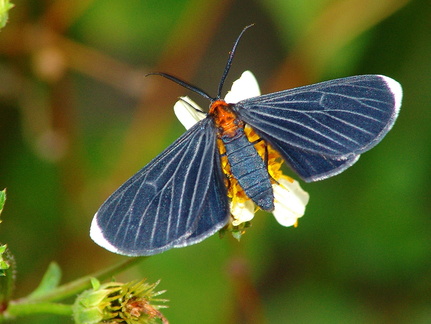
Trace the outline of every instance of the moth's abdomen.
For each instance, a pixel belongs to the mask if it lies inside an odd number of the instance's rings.
[[[253,143],[249,141],[244,132],[244,123],[238,118],[233,110],[231,105],[222,100],[217,100],[211,104],[209,115],[211,116],[218,131],[218,137],[222,140],[225,147],[226,153],[233,177],[237,180],[239,184],[249,198],[263,210],[270,211],[274,210],[274,196],[266,164],[256,150]]]
[[[245,135],[243,128],[238,128],[234,137],[223,136],[222,139],[226,150],[226,154],[230,165],[232,174],[238,182],[248,197],[254,201],[262,210],[271,211],[274,209],[274,197],[271,183],[265,163],[256,150],[253,143],[250,142]]]

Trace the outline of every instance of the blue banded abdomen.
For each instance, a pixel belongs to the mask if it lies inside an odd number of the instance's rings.
[[[224,144],[226,150],[226,154],[230,165],[232,174],[245,192],[248,197],[262,209],[268,211],[272,211],[274,208],[274,198],[273,191],[266,165],[265,163],[256,150],[253,143],[251,143],[245,135],[243,128],[237,128],[235,136],[231,137],[227,136],[222,136],[221,138]]]

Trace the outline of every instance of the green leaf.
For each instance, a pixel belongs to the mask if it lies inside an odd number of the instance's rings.
[[[7,261],[8,260],[5,260],[3,255],[5,254],[7,247],[6,243],[5,245],[0,245],[0,277],[5,276],[6,276],[6,270],[9,269],[10,265]]]
[[[3,307],[8,304],[15,286],[15,261],[6,244],[0,246],[0,305],[3,305]]]
[[[52,291],[53,289],[57,288],[60,282],[62,273],[60,268],[57,263],[53,262],[51,262],[41,281],[39,285],[29,296],[29,298],[37,298],[44,295],[48,292]]]
[[[6,272],[10,267],[10,263],[8,259],[7,245],[5,243],[4,245],[0,245],[0,276],[6,276]],[[0,191],[0,214],[1,216],[6,199],[6,189]],[[0,224],[2,222],[1,218],[0,220]]]
[[[10,0],[0,0],[0,28],[3,28],[6,24],[8,20],[8,13],[10,9],[14,7],[15,6],[8,1]]]
[[[6,189],[5,189],[1,191],[0,192],[0,214],[1,216],[6,199]],[[1,224],[1,220],[0,218],[0,222]]]

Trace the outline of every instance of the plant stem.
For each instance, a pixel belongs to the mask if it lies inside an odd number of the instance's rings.
[[[72,305],[68,305],[56,303],[43,302],[41,303],[17,303],[11,302],[8,307],[7,311],[4,313],[5,319],[9,319],[26,316],[34,314],[53,314],[67,316],[72,316]]]
[[[91,278],[96,278],[101,281],[103,281],[131,267],[147,258],[148,257],[138,257],[136,258],[129,258],[115,265],[102,270],[97,272],[90,275],[85,276],[73,281],[60,286],[50,291],[43,295],[40,295],[36,297],[25,297],[15,301],[15,305],[18,304],[37,303],[44,302],[52,302],[64,299],[68,297],[73,296],[91,287]]]

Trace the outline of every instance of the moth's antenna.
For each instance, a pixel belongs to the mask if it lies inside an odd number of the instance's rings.
[[[183,87],[196,93],[200,95],[205,98],[210,99],[208,100],[213,101],[217,100],[206,93],[206,92],[201,89],[186,82],[178,78],[166,73],[156,72],[154,73],[149,73],[144,76],[154,75],[158,75],[168,79],[178,84]]]
[[[223,86],[226,78],[229,72],[236,49],[241,38],[245,31],[249,28],[253,26],[254,26],[254,24],[250,24],[244,28],[236,40],[231,51],[230,51],[227,63],[219,84],[217,95],[215,99],[220,99]]]
[[[187,89],[192,91],[213,102],[214,101],[220,99],[224,83],[227,76],[229,72],[237,46],[242,36],[246,30],[255,24],[250,24],[244,28],[236,40],[231,51],[230,51],[227,63],[220,81],[218,89],[217,96],[214,98],[209,95],[203,90],[184,81],[176,77],[166,73],[159,72],[146,74],[145,76],[154,75],[158,75],[168,79],[174,82]]]

